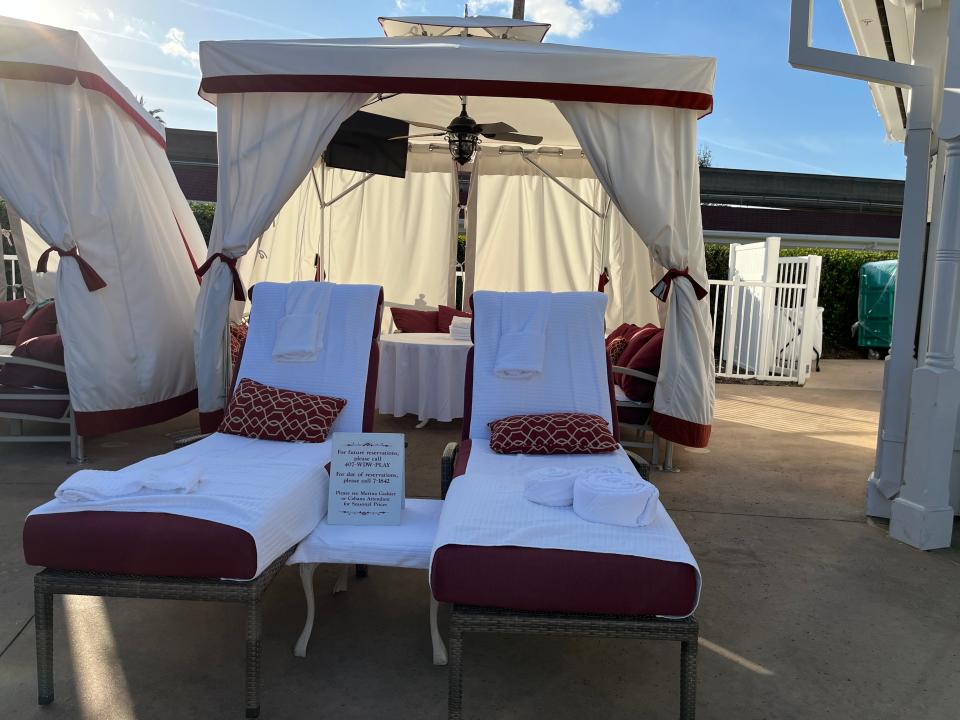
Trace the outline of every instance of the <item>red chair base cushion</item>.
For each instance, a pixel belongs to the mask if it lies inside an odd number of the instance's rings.
[[[63,399],[44,399],[49,396],[62,396],[66,394],[64,390],[57,390],[33,388],[23,388],[0,386],[0,412],[9,413],[23,414],[54,419],[59,419],[63,417],[69,405],[69,400]],[[31,399],[12,399],[14,395],[19,396],[30,395]]]
[[[73,512],[28,516],[23,529],[24,556],[27,564],[62,570],[145,576],[252,579],[257,570],[257,550],[253,537],[244,530],[211,521],[165,513],[94,511]]]
[[[431,584],[434,597],[441,602],[515,610],[574,613],[686,616],[695,608],[697,593],[696,571],[690,565],[625,555],[510,546],[486,547],[447,544],[435,552],[431,570]]]

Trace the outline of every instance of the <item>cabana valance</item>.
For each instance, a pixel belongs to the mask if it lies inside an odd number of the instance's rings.
[[[668,306],[663,362],[652,421],[660,436],[688,445],[703,446],[708,441],[713,409],[713,371],[709,311],[694,285],[706,285],[696,152],[696,120],[711,110],[715,60],[707,58],[666,56],[473,37],[399,37],[376,39],[201,42],[202,95],[218,105],[219,204],[208,253],[241,257],[302,183],[343,121],[359,109],[408,121],[445,124],[460,111],[461,96],[467,96],[470,112],[479,122],[503,121],[523,132],[544,136],[541,145],[581,149],[601,186],[657,263],[682,278],[665,297]],[[214,260],[206,277],[197,309],[196,346],[201,411],[214,419],[224,404],[227,377],[223,341],[233,283],[230,264]]]

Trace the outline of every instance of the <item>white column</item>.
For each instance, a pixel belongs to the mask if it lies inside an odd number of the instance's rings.
[[[913,373],[911,388],[903,487],[891,507],[890,536],[921,549],[950,547],[954,513],[949,503],[954,441],[960,404],[960,373],[955,366],[954,349],[958,316],[958,290],[960,286],[960,136],[946,140],[946,174],[940,240],[936,253],[929,348],[922,366]]]
[[[955,366],[955,345],[960,305],[960,133],[960,45],[948,45],[940,122],[937,130],[945,151],[945,175],[933,283],[929,290],[931,301],[930,327],[927,351],[922,364],[913,374],[910,392],[910,408],[902,489],[891,505],[890,536],[921,549],[949,548],[955,512],[949,503],[954,444],[960,407],[960,373]],[[950,4],[948,35],[960,40],[960,2]]]
[[[902,483],[911,375],[915,368],[915,341],[920,303],[927,219],[931,136],[929,119],[919,127],[909,129],[905,142],[906,173],[899,248],[899,258],[894,309],[893,333],[890,353],[885,363],[875,467],[867,482],[866,513],[875,517],[890,517],[890,501],[898,492]]]

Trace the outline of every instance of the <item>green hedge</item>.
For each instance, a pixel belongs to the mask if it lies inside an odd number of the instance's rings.
[[[194,214],[202,232],[205,242],[209,244],[210,233],[213,221],[216,204],[212,202],[204,202],[190,201],[190,206]]]
[[[819,303],[824,309],[824,356],[845,355],[857,350],[856,338],[851,334],[851,327],[857,320],[859,285],[859,269],[864,263],[897,258],[897,251],[869,251],[838,249],[804,248],[781,248],[781,257],[790,256],[818,255],[823,258],[822,263]],[[729,246],[719,244],[708,244],[705,248],[708,275],[712,279],[727,279],[728,269]]]

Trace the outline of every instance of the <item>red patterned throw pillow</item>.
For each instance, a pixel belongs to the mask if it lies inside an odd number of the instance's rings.
[[[616,365],[619,359],[628,345],[628,340],[622,336],[609,342],[607,346],[607,353],[610,359],[611,365]]]
[[[600,416],[583,413],[550,413],[511,416],[488,423],[491,432],[490,447],[495,452],[505,454],[533,454],[538,455],[561,454],[591,454],[612,452],[619,446],[611,432],[608,422]]]
[[[282,389],[266,385],[244,377],[238,382],[218,432],[262,439],[295,442],[321,443],[325,441],[336,419],[347,403],[345,399],[329,397]]]

